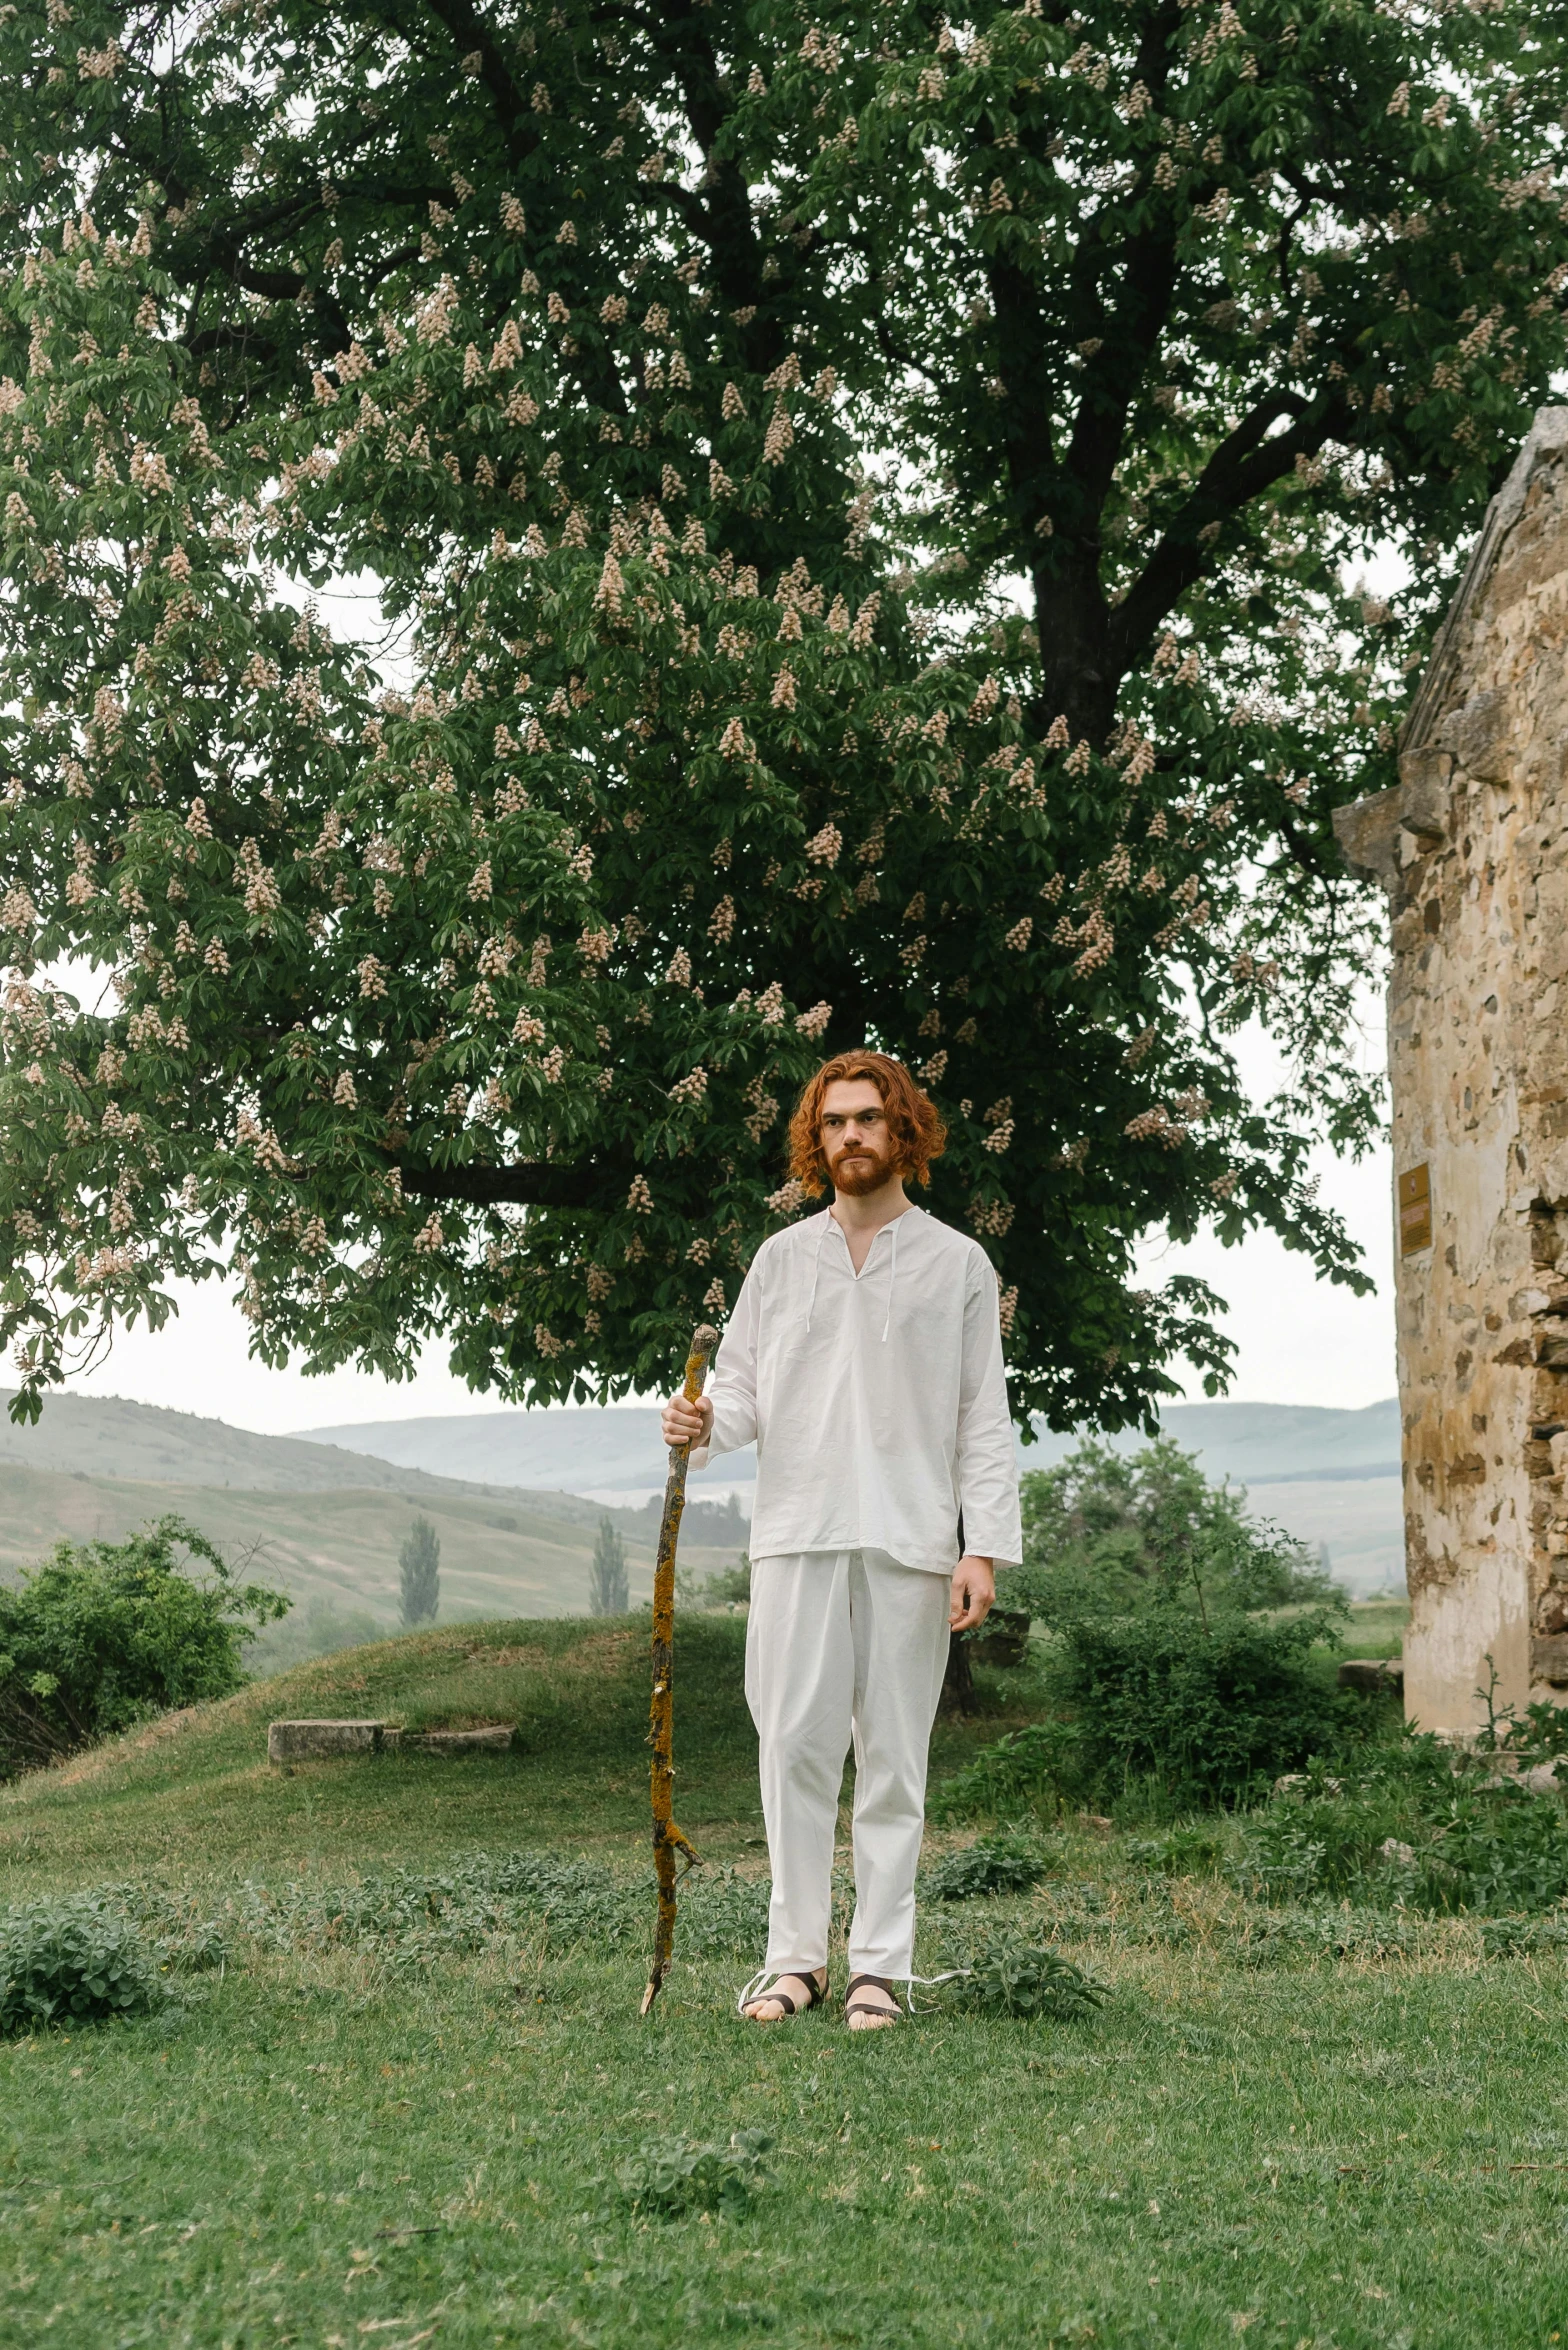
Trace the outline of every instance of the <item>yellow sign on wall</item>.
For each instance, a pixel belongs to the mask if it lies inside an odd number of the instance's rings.
[[[1433,1241],[1432,1203],[1429,1165],[1424,1163],[1399,1175],[1397,1185],[1399,1244],[1401,1257],[1408,1256],[1430,1247]]]

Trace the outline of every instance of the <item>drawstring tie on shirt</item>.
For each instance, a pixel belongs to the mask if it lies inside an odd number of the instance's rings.
[[[810,1333],[819,1280],[821,1253],[832,1211],[824,1210],[818,1224],[818,1236],[813,1261],[813,1267],[805,1325],[806,1333]]]
[[[818,1290],[822,1249],[832,1217],[830,1210],[824,1212],[819,1222],[817,1243],[815,1248],[805,1324],[806,1334],[810,1334]],[[898,1227],[903,1217],[894,1218],[889,1227],[890,1237],[889,1279],[887,1289],[884,1323],[881,1334],[882,1343],[889,1337],[895,1283],[898,1246]]]
[[[895,1218],[891,1225],[890,1267],[885,1318],[881,1338],[884,1343],[888,1339],[891,1317],[894,1285],[896,1277],[896,1263],[898,1244],[898,1229],[901,1218]]]

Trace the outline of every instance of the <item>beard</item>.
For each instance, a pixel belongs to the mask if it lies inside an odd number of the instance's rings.
[[[853,1151],[843,1150],[829,1162],[829,1174],[835,1190],[849,1196],[863,1196],[878,1189],[887,1182],[894,1170],[892,1154],[859,1146]]]

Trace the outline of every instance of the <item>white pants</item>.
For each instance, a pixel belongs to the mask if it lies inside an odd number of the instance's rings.
[[[853,1839],[856,1903],[848,1950],[849,1969],[902,1980],[912,1974],[916,1874],[922,1841],[928,1745],[949,1649],[950,1582],[946,1576],[908,1568],[878,1550],[786,1554],[753,1561],[746,1658],[746,1695],[759,1736],[761,1789],[772,1876],[767,1966],[770,1972],[819,1969],[827,1963],[833,1853],[843,1767],[852,1739],[856,1758]]]

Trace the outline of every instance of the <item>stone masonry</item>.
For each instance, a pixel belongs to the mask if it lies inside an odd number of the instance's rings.
[[[1335,826],[1350,865],[1389,891],[1393,958],[1388,1007],[1396,1197],[1397,1333],[1410,1620],[1405,1649],[1406,1713],[1424,1728],[1462,1734],[1478,1725],[1491,1658],[1499,1706],[1568,1695],[1568,408],[1542,411],[1487,521],[1401,736],[1399,787],[1341,810]]]

